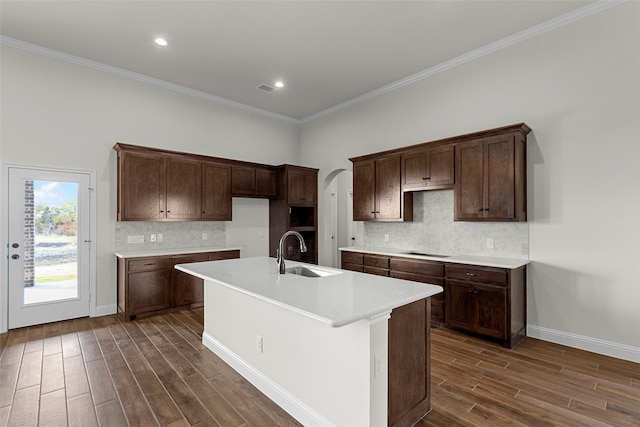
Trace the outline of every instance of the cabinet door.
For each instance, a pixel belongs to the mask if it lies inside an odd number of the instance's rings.
[[[507,313],[507,291],[505,287],[491,286],[477,284],[474,285],[473,296],[476,313],[476,323],[475,332],[504,340],[508,338],[506,321]]]
[[[204,296],[203,287],[204,281],[202,279],[181,271],[172,269],[172,281],[171,285],[172,295],[172,306],[178,306],[204,303]],[[172,259],[172,265],[208,261],[209,257],[207,253],[196,254],[174,257]]]
[[[287,174],[288,184],[288,204],[309,205],[315,205],[317,198],[317,175],[311,172],[302,170],[288,170]]]
[[[485,169],[485,189],[484,199],[485,203],[484,218],[491,219],[511,219],[515,218],[515,159],[514,136],[511,134],[490,138],[485,141],[485,155],[484,159]]]
[[[455,180],[454,169],[454,146],[445,146],[447,147],[442,147],[430,149],[427,154],[428,158],[428,164],[429,168],[426,183],[427,189],[432,188],[438,188],[447,187],[453,185]]]
[[[428,163],[429,159],[428,154],[428,150],[422,150],[418,152],[405,155],[402,156],[402,169],[403,178],[402,182],[403,188],[416,189],[421,189],[426,187],[429,174],[429,167]]]
[[[255,168],[242,166],[232,166],[232,196],[255,196]]]
[[[170,304],[169,283],[171,274],[170,270],[159,270],[133,273],[128,274],[127,284],[129,296],[129,302],[132,304],[128,312],[133,315],[168,308]]]
[[[375,219],[375,162],[372,160],[353,162],[353,221],[365,221]]]
[[[484,211],[483,195],[484,183],[484,162],[483,155],[484,153],[482,140],[474,140],[457,146],[455,151],[456,167],[455,165],[456,176],[454,190],[455,220],[467,220],[482,219]]]
[[[400,156],[390,156],[390,157],[377,160],[375,166],[376,170],[375,189],[375,219],[402,220],[402,194],[401,187]]]
[[[446,296],[445,303],[445,323],[449,326],[469,330],[473,330],[472,309],[473,284],[466,283],[449,280],[446,280],[445,287],[445,292]]]
[[[231,169],[231,166],[207,162],[202,163],[202,219],[217,221],[232,221]]]
[[[165,198],[166,194],[165,187],[165,159],[161,156],[143,153],[123,152],[120,159],[119,182],[119,220],[155,220],[165,218],[166,203]]]
[[[201,219],[201,199],[202,195],[201,186],[201,162],[196,160],[177,159],[169,158],[166,161],[166,218],[179,220],[196,219]]]
[[[454,147],[451,145],[447,146],[431,148],[402,156],[402,185],[403,189],[414,190],[424,190],[450,188],[454,183],[455,179],[454,172]]]
[[[256,168],[255,173],[255,190],[256,196],[260,197],[269,198],[273,198],[277,197],[276,178],[276,172],[273,170],[258,168]]]

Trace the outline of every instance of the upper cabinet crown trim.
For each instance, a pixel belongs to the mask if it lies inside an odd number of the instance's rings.
[[[471,133],[446,138],[422,143],[364,155],[353,157],[348,160],[352,161],[369,160],[399,154],[403,154],[419,150],[438,146],[463,142],[475,139],[489,137],[512,132],[520,132],[526,136],[531,132],[531,128],[524,123],[510,125]]]

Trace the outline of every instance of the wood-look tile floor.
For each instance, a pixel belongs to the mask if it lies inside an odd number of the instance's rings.
[[[0,336],[0,426],[93,426],[160,425],[183,426],[291,426],[300,424],[261,393],[201,344],[203,317],[200,309],[160,315],[124,323],[114,316],[79,319],[14,330]],[[453,331],[432,328],[432,411],[417,426],[487,426],[506,425],[545,426],[640,426],[640,365],[528,338],[512,350]]]

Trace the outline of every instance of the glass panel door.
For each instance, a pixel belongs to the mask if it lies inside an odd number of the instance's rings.
[[[90,178],[89,174],[22,168],[9,168],[9,328],[13,328],[89,315],[89,252],[90,248],[89,231],[89,194]]]

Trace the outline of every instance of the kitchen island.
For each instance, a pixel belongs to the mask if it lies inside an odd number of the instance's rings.
[[[440,286],[430,285],[287,261],[288,268],[299,267],[298,272],[320,277],[307,277],[296,274],[278,274],[274,258],[260,257],[177,265],[177,269],[205,280],[203,344],[215,353],[264,393],[306,426],[364,426],[411,425],[429,411],[429,337],[430,297],[442,291]]]

